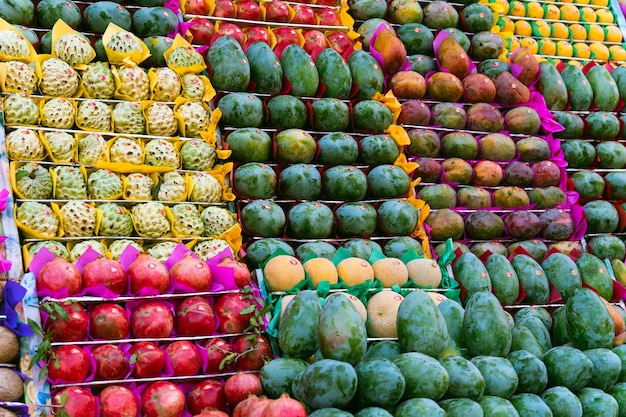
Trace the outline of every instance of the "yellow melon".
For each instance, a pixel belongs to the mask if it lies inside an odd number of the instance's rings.
[[[570,26],[569,24],[569,30],[573,41],[583,41],[587,39],[587,33],[583,25],[579,24],[571,24]]]
[[[510,3],[509,13],[507,13],[511,16],[516,16],[521,17],[525,16],[526,12],[524,4],[522,1],[517,1],[517,0]]]
[[[591,3],[592,4],[598,6],[600,6],[607,7],[609,3],[609,0],[592,0]]]
[[[519,20],[515,22],[514,29],[514,33],[519,36],[530,36],[532,33],[532,28],[529,22],[521,20]]]
[[[575,5],[571,4],[567,4],[560,7],[561,17],[562,20],[573,21],[579,21],[581,16],[581,11]]]
[[[597,18],[597,17],[596,13],[594,9],[590,7],[583,7],[580,9],[581,15],[581,20],[589,23],[596,22]]]
[[[590,58],[591,52],[590,48],[587,44],[582,42],[577,42],[579,43],[574,43],[573,47],[574,49],[574,55],[575,57],[587,59]]]
[[[557,42],[557,55],[561,57],[572,57],[573,55],[573,48],[570,42],[568,41],[563,40]]]
[[[543,37],[550,37],[552,31],[552,27],[551,26],[548,22],[544,21],[536,21],[535,23],[534,21],[533,35]]]
[[[561,39],[566,39],[569,37],[570,31],[569,33],[569,28],[565,24],[560,22],[557,22],[552,24],[551,32],[551,36],[554,38]]]
[[[549,39],[542,39],[539,43],[539,53],[543,55],[547,55],[552,56],[556,54],[556,46],[555,42]]]
[[[610,56],[610,52],[608,48],[603,43],[599,42],[593,42],[593,43],[589,45],[589,47],[596,60],[601,61],[605,61],[609,60]]]
[[[620,45],[612,45],[607,49],[609,49],[611,56],[610,60],[614,62],[622,62],[626,61],[626,50]]]
[[[427,293],[432,300],[433,300],[436,305],[440,304],[442,302],[448,298],[441,293],[432,291],[427,292]]]
[[[605,29],[605,41],[608,42],[621,42],[623,38],[622,35],[621,30],[616,26],[606,26]]]
[[[409,273],[409,279],[421,286],[428,287],[428,286],[436,288],[440,285],[442,278],[442,272],[437,262],[432,259],[424,258],[420,258],[409,261],[406,265]]]
[[[535,39],[529,37],[525,37],[521,39],[521,47],[525,47],[529,49],[532,54],[536,54],[538,51],[538,44]]]
[[[593,41],[597,41],[601,42],[605,40],[605,33],[603,29],[600,25],[594,24],[590,24],[587,28],[587,40]]]
[[[561,15],[561,11],[560,10],[556,5],[552,4],[548,4],[544,5],[544,18],[550,20],[559,20]]]
[[[572,60],[567,62],[568,65],[573,65],[578,67],[582,70],[584,66],[582,62],[577,60]]]
[[[542,5],[538,2],[534,1],[533,1],[526,3],[526,17],[536,18],[540,19],[544,17],[544,11]]]
[[[367,327],[367,332],[370,337],[387,338],[397,338],[397,331],[396,322],[398,309],[404,297],[401,295],[391,290],[382,290],[371,297],[367,303],[367,314],[369,319]]]
[[[347,293],[340,293],[342,294],[348,298],[355,308],[364,323],[366,323],[367,319],[367,311],[365,306],[361,300],[355,296]]]
[[[509,17],[503,16],[505,17],[501,17],[498,24],[499,24],[501,32],[514,32],[515,30],[515,25],[513,21]]]
[[[277,291],[284,291],[293,287],[301,281],[305,279],[305,273],[304,268],[298,259],[289,255],[279,255],[269,260],[265,266],[263,272],[264,278],[268,287],[272,292]]]
[[[391,287],[396,284],[400,286],[404,284],[408,281],[408,271],[406,266],[399,258],[382,258],[375,262],[372,266],[376,278],[380,280],[384,287]]]
[[[327,258],[320,257],[318,258],[313,258],[305,262],[303,266],[306,272],[313,283],[315,288],[323,281],[327,281],[332,285],[338,283],[338,274],[335,265]]]
[[[366,261],[357,257],[350,257],[341,261],[337,266],[338,277],[342,279],[347,286],[351,286],[363,284],[366,280],[374,280],[374,271],[371,265]]]
[[[279,319],[282,319],[284,313],[286,309],[286,308],[290,302],[295,296],[295,294],[288,294],[290,295],[285,295],[281,300],[281,309]]]
[[[596,11],[596,21],[600,23],[614,23],[615,18],[614,17],[613,13],[608,9],[600,9]]]

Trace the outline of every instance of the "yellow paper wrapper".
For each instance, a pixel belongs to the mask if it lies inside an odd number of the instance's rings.
[[[25,57],[18,56],[14,56],[4,53],[0,53],[0,61],[12,61],[14,60],[27,63],[29,62],[33,62],[37,59],[37,54],[34,48],[28,40],[21,34],[19,30],[6,21],[0,18],[0,31],[9,30],[16,33],[19,37],[25,41],[28,47],[29,55]]]
[[[175,226],[175,217],[170,208],[168,206],[167,209],[168,210],[171,217],[172,232],[175,237],[178,238],[202,238],[202,236],[194,235],[187,235],[177,230]],[[200,212],[201,210],[195,205],[189,202],[189,206],[195,207],[195,210],[199,213],[197,213],[199,217],[200,216]]]
[[[24,162],[12,161],[9,165],[9,171],[10,181],[13,192],[18,199],[26,200],[27,199],[24,195],[20,193],[17,187],[16,173],[19,168],[25,164]],[[32,163],[36,165],[40,165],[36,162]]]
[[[207,132],[202,132],[201,135],[204,140],[215,149],[217,159],[224,160],[228,159],[231,155],[233,151],[223,149],[222,146],[218,145],[218,141],[215,134],[211,134]],[[220,111],[217,108],[216,111]]]
[[[48,54],[41,54],[36,57],[36,74],[39,81],[39,88],[41,88],[42,80],[42,66],[45,61],[49,59],[53,58],[53,56]],[[83,84],[79,81],[77,90],[71,98],[78,98],[83,96],[85,90]],[[64,98],[69,98],[68,96]]]
[[[197,75],[197,76],[202,83],[204,87],[204,94],[202,98],[201,99],[202,101],[209,102],[214,98],[216,93],[208,77],[207,77],[203,75]],[[183,96],[185,93],[185,85],[183,82]]]
[[[64,231],[61,222],[61,214],[57,203],[50,203],[50,207],[52,212],[56,215],[59,220],[59,227],[56,235],[52,236],[44,234],[34,230],[31,228],[24,225],[18,221],[17,216],[17,204],[14,204],[14,219],[16,224],[18,228],[26,238],[33,239],[47,239],[60,238],[64,236]]]
[[[393,115],[393,122],[396,122],[401,112],[401,105],[390,89],[386,94],[382,94],[378,92],[374,95],[373,100],[378,101],[386,105],[391,111]]]
[[[5,114],[4,121],[5,125],[10,126],[25,126],[30,127],[39,125],[39,123],[41,116],[41,109],[43,101],[44,100],[40,97],[32,97],[33,100],[37,105],[40,111],[39,112],[40,117],[38,119],[38,123],[35,125],[28,125],[20,123],[9,123],[6,118]],[[2,109],[4,110],[5,109],[4,102],[11,96],[5,96],[1,98],[2,104]],[[26,93],[21,93],[26,97],[30,95]]]
[[[129,66],[133,67],[138,65],[151,55],[149,50],[145,44],[138,38],[136,39],[139,41],[141,49],[134,51],[124,53],[111,50],[108,46],[109,42],[114,35],[120,32],[126,32],[127,36],[136,36],[131,33],[124,31],[122,28],[110,22],[102,37],[103,45],[109,61],[112,64]]]
[[[354,27],[355,22],[351,15],[348,13],[349,7],[349,6],[348,2],[342,1],[341,4],[341,8],[339,14],[339,15],[342,25],[347,27],[351,29]]]
[[[163,54],[169,68],[173,70],[180,76],[188,74],[199,74],[207,68],[202,57],[191,45],[188,41],[183,38],[180,34],[177,34],[171,46]],[[173,65],[170,61],[170,57],[173,52],[180,47],[190,49],[193,53],[198,54],[201,63],[194,64],[189,66],[177,66]]]
[[[235,201],[235,196],[230,188],[227,183],[229,177],[229,173],[233,170],[233,162],[229,162],[222,165],[216,165],[213,170],[208,172],[219,181],[222,186],[222,201]]]
[[[55,24],[52,29],[51,53],[54,58],[60,58],[56,55],[55,46],[57,42],[63,35],[68,34],[73,34],[77,36],[81,36],[79,33],[66,24],[63,20],[59,19]],[[90,49],[91,49],[89,58],[87,59],[87,63],[91,62],[96,56],[94,48],[89,45]],[[79,70],[85,70],[87,67],[86,63],[84,64],[71,65],[76,69]]]
[[[56,199],[57,178],[57,174],[55,169],[50,169],[49,171],[52,178],[53,184],[53,195]],[[79,165],[81,166],[75,166],[71,167],[80,171],[83,176],[83,179],[86,185],[87,175],[87,174],[85,166]]]
[[[122,174],[123,192],[123,199],[132,201],[137,199],[130,198],[127,192],[128,184],[128,180],[127,176],[123,175]],[[155,187],[158,183],[159,179],[158,173],[154,172],[150,173],[145,173],[143,174],[151,178]],[[139,173],[138,171],[134,171],[130,173]]]
[[[394,162],[394,165],[398,166],[403,169],[403,170],[407,175],[411,174],[414,170],[418,168],[419,166],[420,165],[415,162],[411,162],[407,161],[406,155],[402,152],[401,152]]]
[[[424,227],[424,222],[430,213],[430,206],[422,200],[414,198],[408,198],[408,200],[419,212],[419,216],[418,221],[411,235],[411,236],[421,241],[424,252],[425,257],[432,258],[430,251],[430,247],[429,243],[428,236]]]
[[[6,82],[8,69],[6,62],[0,62],[0,91],[5,92],[15,92],[20,93],[24,91],[15,89],[11,89],[6,86]],[[27,63],[21,63],[25,66],[30,66],[36,73],[36,65],[34,62],[29,64]],[[35,91],[30,92],[35,94]],[[36,89],[38,87],[38,86],[34,88]]]
[[[232,250],[234,255],[237,259],[239,258],[238,254],[242,244],[242,235],[241,226],[237,223],[230,228],[219,236],[214,236],[213,238],[221,239],[227,242],[230,246]],[[186,245],[189,249],[193,250],[194,246],[203,240],[198,240],[189,241]]]

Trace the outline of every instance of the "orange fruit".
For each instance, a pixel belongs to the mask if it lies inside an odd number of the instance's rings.
[[[577,23],[569,25],[569,31],[573,41],[579,40],[583,41],[587,39],[587,33],[583,25],[579,24],[580,23]]]
[[[574,51],[574,55],[575,57],[587,59],[590,58],[591,52],[590,48],[587,44],[583,42],[578,42],[580,43],[576,43],[573,45]]]
[[[372,337],[389,338],[397,338],[397,333],[396,320],[399,307],[405,297],[391,290],[383,290],[373,295],[368,301],[366,306],[368,319],[367,330],[368,336]]]
[[[527,37],[521,39],[521,46],[523,47],[527,47],[530,51],[532,54],[536,54],[538,51],[539,46],[538,45],[537,41],[533,38]]]
[[[609,0],[592,0],[591,3],[592,4],[597,6],[601,6],[606,7],[609,5]]]
[[[626,61],[626,50],[620,45],[612,45],[608,48],[611,55],[610,60],[614,62],[622,62]]]
[[[499,18],[498,24],[500,27],[500,31],[503,32],[515,32],[515,24],[511,18],[504,16]]]
[[[515,22],[514,27],[515,27],[514,32],[516,35],[523,36],[530,36],[532,33],[532,29],[530,23],[527,21],[519,20]]]
[[[563,40],[557,42],[557,48],[556,55],[560,57],[572,57],[573,55],[573,48],[570,42],[568,41]]]
[[[550,37],[552,29],[551,28],[550,24],[548,22],[541,20],[543,21],[536,21],[531,24],[533,36],[545,38]]]
[[[547,4],[545,5],[544,6],[544,17],[545,19],[554,20],[559,20],[561,16],[561,12],[559,8],[556,5],[552,4]]]
[[[350,257],[341,261],[337,266],[338,277],[341,278],[347,286],[352,286],[362,284],[368,280],[374,281],[374,271],[371,265],[366,261],[360,258],[354,257]]]
[[[597,22],[602,23],[614,23],[615,18],[613,14],[610,10],[606,9],[600,9],[596,11]]]
[[[556,23],[552,23],[551,37],[554,38],[561,39],[565,39],[569,38],[569,29],[564,23],[558,22],[554,22]]]
[[[517,0],[510,3],[509,9],[509,13],[507,13],[511,16],[524,17],[526,13],[525,7],[523,2]]]
[[[289,255],[278,255],[268,261],[265,266],[263,272],[264,278],[270,291],[284,291],[293,287],[305,278],[305,271],[302,265],[298,259]]]
[[[610,56],[610,52],[608,48],[603,43],[597,42],[593,42],[593,43],[589,45],[590,51],[591,49],[592,54],[594,54],[594,59],[597,60],[601,61],[605,61],[609,60]]]
[[[384,288],[389,288],[394,285],[398,285],[400,286],[404,284],[408,281],[408,271],[406,266],[400,259],[391,257],[387,258],[382,258],[374,262],[372,266],[376,278],[382,283]]]
[[[622,36],[621,30],[616,26],[607,26],[603,29],[605,29],[605,41],[608,42],[622,42],[623,37]]]
[[[442,279],[442,272],[437,262],[432,259],[424,258],[418,258],[407,262],[407,267],[409,275],[409,279],[415,283],[423,287],[429,287],[438,288]]]
[[[581,15],[581,19],[582,21],[591,23],[592,22],[596,22],[597,17],[594,9],[590,7],[582,7],[580,10]]]
[[[539,42],[539,53],[543,55],[554,56],[556,53],[556,46],[555,42],[549,39],[544,39],[540,41]]]
[[[315,288],[323,281],[328,281],[332,285],[338,283],[338,274],[335,266],[329,259],[320,257],[318,258],[313,258],[305,262],[303,266],[308,276],[313,283]]]
[[[575,3],[581,5],[585,5],[590,4],[591,0],[575,0]]]
[[[541,4],[535,1],[531,1],[531,2],[526,3],[526,17],[536,18],[540,19],[544,17],[544,12],[543,8]]]
[[[596,24],[589,24],[587,28],[587,40],[593,41],[597,41],[601,42],[605,40],[605,35],[604,31],[602,27]]]
[[[567,62],[568,65],[571,65],[579,67],[582,70],[584,67],[583,62],[576,60],[572,60]]]

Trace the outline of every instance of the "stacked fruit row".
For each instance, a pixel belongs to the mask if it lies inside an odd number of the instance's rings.
[[[190,251],[181,245],[173,256],[163,263],[135,249],[126,249],[118,263],[89,250],[77,262],[78,267],[43,250],[32,259],[31,269],[36,275],[37,293],[42,300],[42,327],[37,332],[43,339],[33,359],[51,386],[53,405],[61,406],[69,415],[95,415],[99,405],[99,416],[123,415],[159,415],[155,408],[163,406],[153,399],[167,392],[173,399],[167,404],[177,416],[185,410],[194,416],[207,408],[226,411],[233,398],[239,395],[240,386],[224,384],[224,380],[237,371],[258,371],[271,355],[269,344],[260,334],[261,307],[250,286],[250,271],[224,251],[224,259],[208,263],[189,255]],[[159,381],[164,378],[177,380],[182,384]]]
[[[507,15],[499,18],[497,25],[500,31],[515,35],[503,35],[508,37],[508,50],[512,52],[521,45],[530,48],[533,53],[543,57],[559,59],[565,61],[570,60],[570,64],[582,66],[590,60],[600,61],[623,62],[626,58],[626,52],[621,44],[623,35],[615,17],[619,10],[612,10],[612,5],[605,1],[586,3],[551,4],[533,1],[529,2],[513,1],[505,4]]]

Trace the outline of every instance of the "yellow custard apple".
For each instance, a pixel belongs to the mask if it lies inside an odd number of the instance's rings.
[[[127,183],[125,193],[125,198],[135,200],[152,200],[152,190],[154,186],[154,181],[149,176],[139,173],[132,173],[127,176]]]
[[[149,248],[148,248],[147,252],[155,259],[160,262],[163,263],[168,260],[171,255],[179,243],[174,241],[166,241],[157,244]]]
[[[106,151],[106,140],[98,133],[92,133],[79,139],[78,144],[78,162],[82,164],[95,164],[105,159]]]
[[[48,169],[34,162],[29,162],[16,169],[15,174],[15,182],[17,191],[25,198],[34,200],[47,199],[51,198],[53,190],[53,181]]]
[[[108,63],[102,62],[95,62],[87,65],[86,69],[81,74],[81,81],[87,94],[87,96],[93,99],[109,99],[113,97],[115,90],[115,84],[113,75]]]
[[[52,240],[46,240],[44,241],[40,241],[33,244],[28,248],[29,256],[34,257],[38,253],[40,249],[44,247],[52,253],[57,256],[61,257],[66,260],[71,261],[70,255],[65,245],[59,242]]]
[[[132,33],[127,31],[119,31],[111,36],[107,44],[107,47],[114,52],[125,53],[141,52],[143,50],[143,46],[141,40],[136,36]]]
[[[204,96],[205,92],[205,88],[204,84],[199,76],[194,74],[187,74],[182,76],[182,97],[194,100],[201,100]]]
[[[93,236],[96,223],[96,211],[94,207],[83,201],[71,201],[64,204],[60,209],[61,213],[62,222],[66,236],[71,237],[86,237]]]
[[[9,56],[16,60],[29,58],[30,54],[30,50],[27,39],[22,35],[14,30],[7,29],[3,30],[0,30],[0,54],[4,54]]]
[[[136,248],[138,251],[143,252],[143,249],[140,244],[135,241],[127,239],[123,239],[119,240],[116,240],[109,245],[108,250],[111,254],[113,259],[119,261],[120,257],[129,246]]]
[[[85,37],[71,33],[66,33],[58,39],[54,46],[55,55],[72,66],[87,64],[95,56],[95,52],[89,41]]]
[[[5,81],[5,86],[8,91],[16,91],[29,93],[31,94],[37,92],[38,79],[36,74],[32,67],[27,64],[17,61],[8,61],[6,64],[7,71]]]
[[[215,149],[205,141],[201,140],[188,140],[182,145],[180,152],[183,168],[187,170],[202,171],[208,171],[212,169],[215,163],[216,157]]]
[[[148,134],[159,136],[173,136],[177,130],[177,122],[173,110],[165,104],[159,102],[155,102],[148,105],[145,110],[146,125]]]
[[[55,187],[54,191],[56,199],[65,200],[85,200],[87,197],[87,190],[84,175],[78,167],[68,166],[57,166],[52,169],[57,175]]]
[[[202,218],[200,216],[197,206],[187,203],[180,203],[182,204],[177,204],[171,207],[174,222],[173,225],[174,229],[182,236],[190,237],[193,236],[202,236],[204,232],[204,226]]]
[[[76,119],[76,123],[78,127],[84,130],[92,130],[111,131],[111,110],[107,104],[98,100],[84,100],[79,104]]]
[[[125,96],[130,97],[135,101],[143,101],[148,99],[150,94],[150,85],[148,76],[142,68],[138,67],[118,67],[117,71],[120,84],[118,88],[118,94]]]
[[[73,97],[79,89],[79,77],[77,72],[69,64],[62,60],[57,58],[50,58],[43,62],[41,71],[42,77],[40,84],[41,94],[56,97]]]
[[[181,68],[190,67],[196,65],[204,65],[204,61],[202,56],[191,46],[179,46],[172,51],[169,56],[167,60],[168,66],[173,69],[176,68]]]
[[[204,225],[204,235],[208,237],[211,236],[219,236],[233,226],[236,222],[230,211],[221,207],[209,206],[202,210],[201,215]]]
[[[56,161],[61,162],[71,162],[74,156],[74,151],[76,144],[76,140],[74,136],[66,132],[58,131],[49,131],[43,133],[44,140],[46,141],[50,150],[52,158]]]
[[[153,100],[157,101],[172,102],[176,100],[181,94],[182,85],[181,80],[177,74],[171,69],[167,67],[157,68],[155,72],[157,79],[156,83],[153,89]]]
[[[10,133],[6,136],[6,145],[9,158],[13,160],[42,160],[45,153],[45,149],[37,133],[32,130],[24,128],[20,128]]]
[[[106,203],[97,205],[97,208],[101,211],[102,215],[99,227],[98,234],[100,236],[131,236],[134,230],[131,217],[129,213],[116,203]]]
[[[16,218],[21,224],[47,237],[54,237],[57,235],[59,228],[59,218],[49,205],[33,201],[27,201],[19,205],[16,212]]]
[[[109,199],[117,195],[123,194],[123,184],[121,178],[115,173],[106,169],[98,169],[90,174],[87,181],[87,189],[89,194],[92,199]]]
[[[145,151],[144,164],[152,166],[157,166],[179,168],[180,166],[180,157],[178,152],[172,143],[164,139],[154,139],[147,142],[144,149]]]
[[[210,113],[203,105],[198,102],[185,102],[178,107],[177,110],[178,114],[183,118],[185,127],[185,137],[199,138],[201,137],[200,133],[208,130],[211,124],[210,117]]]
[[[139,235],[151,238],[158,238],[170,232],[171,226],[165,212],[165,207],[162,203],[156,202],[139,203],[132,207],[131,212],[136,231]]]
[[[39,109],[36,102],[34,100],[28,93],[12,93],[4,100],[3,105],[5,123],[8,125],[38,125],[39,119]]]
[[[231,246],[225,240],[216,238],[214,239],[209,239],[198,243],[193,247],[193,251],[201,260],[206,261],[214,257]]]
[[[193,184],[194,182],[193,188],[190,193],[189,200],[196,202],[217,203],[221,202],[222,191],[222,187],[219,181],[214,177],[208,173],[198,171],[192,174]]]
[[[140,143],[139,144],[139,139],[134,139],[127,137],[119,137],[111,144],[109,151],[110,161],[117,163],[128,163],[138,165],[143,164],[144,158],[144,153]]]
[[[78,242],[74,245],[70,251],[70,260],[75,263],[84,253],[88,249],[92,249],[98,253],[103,255],[105,251],[102,243],[96,240],[86,240]]]
[[[112,112],[114,120],[114,131],[118,133],[127,134],[141,134],[145,133],[145,120],[141,106],[138,102],[130,102],[124,101],[124,102],[117,103]]]
[[[171,171],[163,174],[161,177],[156,198],[160,201],[180,201],[186,196],[186,182],[184,177],[179,173],[175,171]]]

